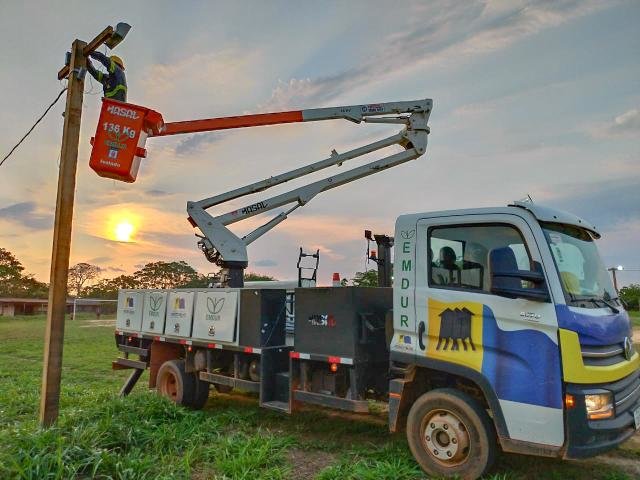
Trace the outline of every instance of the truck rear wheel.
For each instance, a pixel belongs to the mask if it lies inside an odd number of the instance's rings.
[[[202,408],[208,399],[209,389],[209,384],[200,380],[195,373],[186,373],[184,360],[170,360],[162,364],[158,372],[156,385],[158,393],[177,404],[196,409]]]
[[[420,396],[411,407],[407,421],[407,439],[413,455],[424,471],[433,476],[457,476],[466,480],[475,480],[488,470],[495,460],[496,450],[496,436],[491,420],[481,405],[468,395],[452,389],[436,389]]]

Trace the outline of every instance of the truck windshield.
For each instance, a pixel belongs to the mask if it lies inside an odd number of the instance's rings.
[[[594,308],[607,306],[608,301],[617,297],[608,273],[600,257],[593,237],[587,230],[577,227],[568,225],[551,223],[543,223],[542,227],[557,267],[567,302],[571,304]]]

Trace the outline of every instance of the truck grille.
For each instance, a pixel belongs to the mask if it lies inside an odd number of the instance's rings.
[[[640,399],[640,371],[635,371],[634,373],[608,386],[608,388],[613,392],[616,411],[616,416],[618,416],[622,413],[627,411],[637,404]]]
[[[627,360],[624,355],[623,343],[617,343],[611,345],[599,346],[581,345],[582,356],[584,365],[595,366],[605,366],[617,364]]]

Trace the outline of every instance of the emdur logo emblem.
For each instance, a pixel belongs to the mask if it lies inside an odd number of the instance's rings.
[[[207,300],[207,310],[208,310],[210,314],[215,315],[220,313],[224,306],[225,300],[225,298],[214,298],[208,297]]]
[[[415,230],[404,230],[400,232],[403,239],[408,240],[414,237],[415,235]]]
[[[153,295],[149,297],[150,301],[150,307],[152,311],[157,312],[158,312],[162,305],[162,296],[153,296]]]
[[[460,350],[459,346],[459,342],[461,342],[465,351],[468,350],[467,342],[473,351],[477,350],[471,338],[471,321],[474,314],[466,308],[461,309],[457,308],[453,309],[448,308],[438,315],[441,317],[439,337],[436,350],[440,350],[442,348],[445,352],[450,346],[452,351]]]

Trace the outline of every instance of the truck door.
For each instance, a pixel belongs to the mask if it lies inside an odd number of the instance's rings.
[[[416,354],[417,364],[421,358],[427,366],[447,365],[449,371],[459,371],[462,376],[478,378],[494,392],[501,411],[493,413],[503,417],[510,439],[556,446],[562,446],[564,439],[561,374],[557,332],[557,318],[551,296],[545,301],[508,297],[492,294],[492,283],[505,282],[519,288],[534,288],[533,283],[516,278],[500,279],[491,277],[491,264],[503,270],[541,271],[543,262],[531,228],[523,218],[512,214],[480,214],[429,218],[418,221],[416,245],[416,288],[415,293],[416,335],[420,334]]]

